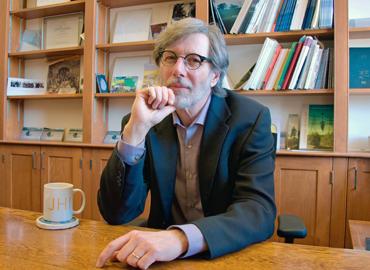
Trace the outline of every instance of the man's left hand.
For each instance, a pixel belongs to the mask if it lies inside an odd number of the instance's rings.
[[[107,246],[101,253],[97,261],[96,266],[101,268],[109,259],[115,259],[121,262],[125,262],[130,265],[142,269],[146,269],[156,261],[172,261],[188,250],[188,242],[184,233],[178,229],[165,230],[167,231],[151,232],[140,231],[134,230],[110,242]]]

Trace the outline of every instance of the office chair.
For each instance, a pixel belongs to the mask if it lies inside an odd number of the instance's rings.
[[[295,238],[305,238],[307,234],[307,232],[306,228],[302,219],[297,216],[293,215],[284,214],[280,214],[278,217],[277,235],[284,238],[285,239],[285,243],[293,243]],[[272,125],[271,129],[274,140],[274,146],[275,152],[276,154],[277,144],[277,131],[276,126]]]

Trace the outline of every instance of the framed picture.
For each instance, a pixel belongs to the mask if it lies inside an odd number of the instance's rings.
[[[96,82],[97,86],[96,87],[97,93],[108,93],[109,91],[108,84],[106,78],[107,77],[103,74],[96,74]]]
[[[60,60],[50,63],[48,68],[47,85],[47,92],[51,93],[68,94],[80,93],[80,56],[69,58]]]

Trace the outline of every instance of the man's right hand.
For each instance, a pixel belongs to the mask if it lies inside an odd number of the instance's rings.
[[[171,89],[163,86],[158,86],[145,89],[137,90],[135,100],[131,109],[131,116],[122,134],[125,141],[127,143],[135,146],[141,143],[144,139],[150,128],[162,121],[164,118],[175,110],[174,104],[175,100],[175,95]]]

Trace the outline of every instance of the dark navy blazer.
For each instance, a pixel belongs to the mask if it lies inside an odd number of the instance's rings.
[[[206,255],[211,258],[241,249],[253,243],[263,241],[273,234],[276,211],[274,200],[274,143],[271,130],[270,110],[249,98],[227,91],[227,97],[212,96],[206,119],[201,143],[198,170],[201,201],[205,217],[189,223],[195,224],[201,231],[210,249]],[[148,227],[164,229],[173,223],[171,208],[174,197],[176,170],[179,149],[176,130],[172,121],[171,114],[150,130],[146,137],[145,145],[146,149],[144,156],[136,165],[131,166],[122,162],[118,155],[117,149],[114,150],[102,174],[98,198],[98,204],[102,215],[109,224],[122,224],[131,221],[143,212],[148,189],[151,191],[151,207],[148,222]],[[128,120],[127,115],[122,122],[122,128]]]

